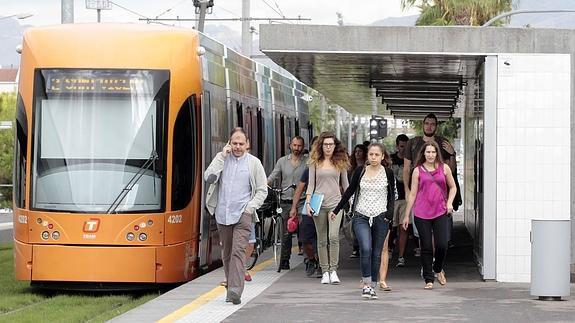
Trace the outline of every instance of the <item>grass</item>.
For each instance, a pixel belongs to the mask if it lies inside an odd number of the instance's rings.
[[[16,281],[14,277],[13,251],[11,242],[6,244],[0,244],[0,322],[104,322],[146,302],[157,296],[157,292],[145,293],[100,293],[54,292],[45,292],[29,288],[29,282]]]

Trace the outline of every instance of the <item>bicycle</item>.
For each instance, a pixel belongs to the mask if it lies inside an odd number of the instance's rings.
[[[246,268],[249,270],[254,267],[260,254],[262,254],[267,248],[272,247],[274,255],[274,261],[276,266],[277,272],[281,272],[281,262],[282,238],[284,231],[284,226],[282,214],[283,210],[281,206],[281,194],[296,187],[292,185],[283,189],[279,188],[272,188],[268,186],[268,195],[265,202],[256,213],[260,221],[255,224],[255,231],[256,241],[254,247],[254,251],[251,256],[246,262]],[[268,227],[267,233],[264,228]]]

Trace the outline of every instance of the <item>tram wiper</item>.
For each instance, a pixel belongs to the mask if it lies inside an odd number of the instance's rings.
[[[144,172],[150,168],[150,166],[154,165],[156,160],[158,160],[159,157],[156,151],[157,150],[153,150],[150,156],[142,166],[138,170],[132,177],[121,191],[114,200],[106,212],[108,214],[114,213],[119,206],[122,201],[124,200],[127,195],[144,174]],[[154,173],[154,178],[153,180],[155,185],[155,170]]]

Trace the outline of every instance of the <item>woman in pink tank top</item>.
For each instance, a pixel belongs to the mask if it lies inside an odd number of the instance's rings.
[[[405,219],[402,225],[406,230],[409,223],[409,215],[413,207],[414,222],[419,233],[421,246],[421,261],[424,279],[426,284],[424,289],[432,289],[435,276],[441,285],[446,285],[446,280],[443,266],[447,251],[450,232],[449,218],[453,210],[452,204],[457,190],[449,165],[443,163],[438,144],[434,141],[430,141],[424,144],[417,158],[416,167],[412,172],[411,190],[407,200]],[[433,242],[435,242],[435,254],[433,248]]]

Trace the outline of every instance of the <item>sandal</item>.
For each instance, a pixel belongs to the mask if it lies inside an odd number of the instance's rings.
[[[391,291],[392,289],[391,287],[386,284],[386,282],[382,281],[380,282],[379,283],[379,289],[383,291]]]
[[[423,288],[427,290],[432,290],[433,288],[433,283],[429,282],[430,283],[426,283],[425,287]]]
[[[440,284],[442,285],[446,285],[446,279],[444,271],[442,270],[441,272],[436,274],[437,275],[437,279]]]

